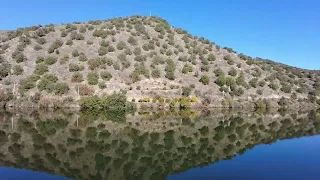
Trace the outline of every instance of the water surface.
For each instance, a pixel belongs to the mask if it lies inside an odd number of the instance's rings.
[[[320,174],[316,172],[320,166],[320,159],[317,154],[320,150],[319,137],[320,129],[320,115],[316,111],[292,113],[273,113],[261,115],[256,113],[234,112],[188,112],[170,113],[166,112],[148,113],[143,113],[132,115],[117,115],[95,112],[70,113],[62,112],[36,112],[12,113],[4,112],[0,113],[0,173],[1,179],[93,179],[205,179],[320,179]]]

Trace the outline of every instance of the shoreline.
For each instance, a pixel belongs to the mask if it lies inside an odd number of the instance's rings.
[[[222,101],[219,103],[212,103],[205,105],[201,102],[193,103],[187,109],[203,111],[203,110],[222,109],[236,109],[254,111],[261,109],[267,110],[268,109],[279,109],[283,108],[288,110],[305,109],[316,109],[320,107],[317,103],[311,103],[306,100],[302,101],[293,100],[289,100],[288,104],[281,106],[277,101],[268,99],[270,100],[266,100],[269,104],[265,107],[258,107],[257,102],[247,101],[243,101],[241,102],[237,101],[233,101],[231,107],[230,104],[226,104]],[[0,109],[7,110],[20,110],[24,109],[41,110],[49,110],[62,109],[66,109],[74,111],[78,111],[85,110],[81,106],[79,100],[71,103],[56,103],[52,102],[46,106],[42,106],[38,103],[33,103],[30,101],[26,101],[15,100],[4,103],[0,101]],[[138,112],[149,111],[170,111],[170,103],[164,103],[142,102],[134,102],[133,104],[135,105]],[[177,111],[183,110],[178,107],[174,107],[174,110],[179,110]],[[105,109],[97,109],[93,108],[90,110],[99,110],[103,111]]]

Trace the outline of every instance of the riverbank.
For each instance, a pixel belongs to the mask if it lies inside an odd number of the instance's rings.
[[[318,103],[313,103],[306,99],[302,99],[296,100],[283,98],[279,99],[262,99],[246,101],[241,100],[237,99],[233,100],[229,99],[221,100],[214,100],[210,102],[203,100],[195,100],[191,98],[185,97],[180,98],[151,100],[147,98],[136,101],[127,101],[133,108],[139,111],[153,111],[162,110],[166,111],[171,110],[192,109],[201,110],[218,108],[229,109],[242,109],[252,111],[259,109],[260,110],[265,111],[268,109],[276,109],[283,108],[291,110],[300,109],[311,109],[320,107]],[[104,109],[98,106],[92,101],[95,101],[93,97],[89,97],[83,98],[79,100],[74,100],[71,98],[58,99],[56,98],[51,98],[42,98],[36,101],[29,99],[15,99],[5,102],[0,102],[0,108],[9,110],[30,109],[68,109],[78,111],[82,109]],[[88,102],[84,102],[85,98]]]

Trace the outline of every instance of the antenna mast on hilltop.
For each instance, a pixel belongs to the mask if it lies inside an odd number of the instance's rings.
[[[151,18],[152,14],[150,9],[150,13],[149,18],[150,16]]]

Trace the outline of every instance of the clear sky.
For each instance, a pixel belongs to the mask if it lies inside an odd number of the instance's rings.
[[[206,37],[222,47],[226,46],[250,56],[264,58],[303,68],[312,69],[320,69],[320,0],[314,0],[205,0],[160,0],[158,1],[146,0],[56,0],[52,1],[40,0],[5,0],[1,2],[0,11],[0,29],[5,30],[40,24],[47,24],[52,23],[57,24],[78,21],[84,21],[129,16],[136,14],[145,15],[149,15],[150,9],[153,15],[156,15],[165,19],[173,26],[182,28],[194,35]]]

